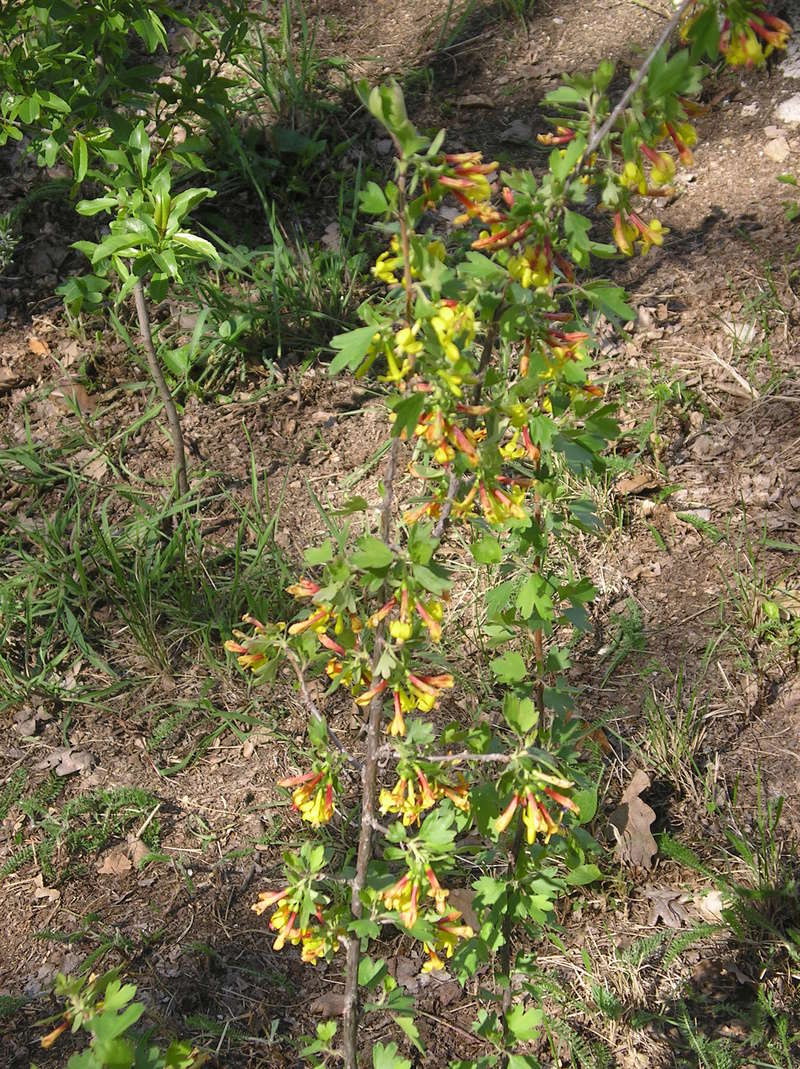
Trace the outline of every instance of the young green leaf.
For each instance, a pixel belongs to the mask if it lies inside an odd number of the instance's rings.
[[[490,662],[490,667],[493,673],[501,683],[513,683],[520,682],[527,677],[527,668],[521,655],[515,651],[508,651],[500,657],[496,658]]]

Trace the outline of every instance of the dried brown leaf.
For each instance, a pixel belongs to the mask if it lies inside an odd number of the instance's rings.
[[[55,774],[61,777],[73,774],[84,770],[90,768],[94,761],[94,756],[86,750],[66,750],[55,768]]]
[[[128,855],[134,867],[139,869],[143,861],[151,852],[150,848],[142,840],[132,835],[127,839],[128,847]]]
[[[321,1017],[325,1018],[341,1016],[344,1012],[344,1006],[345,1000],[343,994],[338,992],[330,992],[324,994],[313,1000],[310,1004],[309,1008],[311,1012]]]
[[[618,860],[634,869],[647,870],[651,869],[657,849],[657,845],[650,831],[656,812],[641,799],[640,794],[650,787],[650,779],[642,770],[638,770],[634,775],[627,789],[623,794],[619,805],[610,816],[609,821],[613,833],[617,841],[615,852]]]
[[[671,888],[647,888],[644,893],[651,903],[646,923],[650,926],[656,926],[661,919],[668,928],[679,929],[687,922],[688,914],[686,904],[691,897]]]
[[[28,338],[28,345],[30,350],[34,355],[43,356],[50,354],[50,348],[47,342],[33,335]]]
[[[59,383],[57,389],[53,391],[52,398],[60,407],[72,412],[76,406],[82,415],[92,414],[97,405],[96,399],[88,394],[85,388],[80,383],[70,381]]]
[[[54,901],[58,901],[61,896],[60,890],[53,888],[45,887],[42,874],[38,874],[34,879],[34,891],[33,898],[39,900]]]
[[[632,495],[649,490],[659,489],[660,484],[658,479],[648,472],[641,472],[628,478],[622,479],[616,483],[614,488],[617,495],[622,496]]]
[[[111,875],[118,876],[125,875],[131,871],[133,864],[126,854],[123,848],[115,848],[104,855],[103,859],[96,867],[96,871],[101,875]]]

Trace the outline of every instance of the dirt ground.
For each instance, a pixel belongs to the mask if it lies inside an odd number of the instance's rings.
[[[649,772],[657,827],[706,856],[724,814],[750,842],[759,837],[758,806],[784,798],[778,837],[784,849],[800,834],[800,684],[796,641],[781,642],[798,620],[800,528],[800,308],[796,230],[785,222],[778,174],[799,169],[800,129],[778,121],[775,106],[799,89],[777,65],[762,73],[721,72],[711,86],[693,166],[659,216],[672,231],[663,251],[610,267],[639,313],[631,332],[602,330],[599,375],[620,405],[625,430],[608,485],[598,499],[606,534],[584,545],[582,565],[600,591],[572,672],[583,716],[603,723],[608,741],[595,834],[608,840],[608,817],[637,767]],[[269,1068],[300,1064],[287,1038],[314,1029],[342,985],[341,960],[309,969],[294,951],[273,952],[267,926],[249,910],[256,893],[280,875],[280,851],[297,846],[298,821],[274,782],[302,757],[305,716],[291,690],[252,691],[217,647],[206,656],[186,643],[171,648],[164,620],[156,622],[167,652],[160,667],[144,656],[129,628],[112,618],[115,673],[129,683],[91,706],[80,692],[109,683],[97,664],[72,665],[75,702],[8,701],[0,755],[8,779],[26,769],[28,793],[48,780],[65,747],[90,758],[65,777],[53,807],[90,790],[136,787],[155,800],[96,856],[81,856],[45,880],[35,855],[0,882],[0,991],[14,1011],[0,1015],[1,1066],[65,1065],[70,1039],[50,1053],[39,1050],[37,1021],[58,1008],[49,994],[56,973],[76,971],[93,951],[103,968],[121,963],[164,1031],[190,1036],[211,1051],[211,1066]],[[425,128],[445,125],[452,149],[478,148],[508,164],[541,167],[539,100],[564,71],[584,70],[606,55],[635,64],[670,13],[666,0],[539,2],[525,24],[495,4],[473,3],[466,18],[442,32],[448,3],[316,1],[321,48],[347,58],[354,77],[422,70],[409,95],[412,117]],[[544,942],[538,961],[573,999],[553,994],[555,1011],[584,1042],[604,1044],[611,1061],[581,1061],[577,1045],[555,1035],[537,1054],[544,1066],[608,1064],[628,1069],[705,1065],[668,1022],[681,999],[696,1021],[714,1020],[713,1036],[745,1041],[735,1029],[762,979],[780,1006],[797,990],[797,963],[760,977],[743,944],[714,931],[668,963],[645,956],[635,967],[620,952],[672,927],[651,905],[659,893],[682,903],[676,930],[718,918],[708,900],[714,883],[662,853],[649,873],[620,872],[610,852],[603,865],[609,880],[562,908],[560,944]],[[227,404],[189,397],[182,417],[192,466],[211,502],[200,523],[212,547],[231,545],[241,509],[252,503],[250,459],[279,512],[275,541],[290,565],[324,528],[310,491],[335,508],[357,493],[371,494],[381,466],[382,408],[369,384],[329,380],[323,368],[286,367],[285,381],[260,394],[256,378]],[[60,236],[63,209],[47,204],[0,295],[0,444],[7,450],[30,441],[58,456],[84,425],[102,442],[146,414],[145,387],[133,384],[115,336],[82,337],[49,296],[73,261]],[[381,949],[422,1011],[417,1023],[428,1053],[406,1052],[415,1066],[438,1067],[484,1050],[469,1034],[476,999],[447,975],[421,980],[414,955],[399,937]],[[118,444],[126,478],[156,501],[170,471],[169,443],[158,422],[148,421]],[[10,515],[33,517],[30,483],[0,459],[0,531]],[[674,764],[681,731],[666,732],[667,755],[653,742],[653,709],[679,725],[688,705],[699,715],[691,761]],[[0,829],[0,866],[24,843],[37,843],[40,825],[13,804]],[[588,993],[595,979],[654,1021],[641,1027],[593,1012]],[[60,368],[88,360],[92,380],[75,393],[80,416],[59,396]],[[158,860],[139,869],[129,861],[146,840],[148,815],[158,823]],[[363,1023],[363,1046],[398,1037],[390,1021],[377,1015]],[[359,748],[358,723],[345,702],[332,710],[335,729]],[[90,474],[101,496],[116,478],[102,461]],[[380,161],[381,134],[366,134],[358,150]],[[776,627],[763,627],[765,601],[779,603]],[[9,174],[8,198],[28,180],[20,169]],[[124,496],[116,494],[111,526],[125,516]],[[56,485],[44,500],[57,506]]]

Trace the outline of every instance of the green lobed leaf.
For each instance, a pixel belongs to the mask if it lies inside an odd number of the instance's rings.
[[[392,550],[381,540],[373,536],[364,536],[357,544],[357,549],[351,554],[351,560],[354,566],[363,570],[383,571],[389,567],[395,559]]]
[[[382,959],[374,960],[365,955],[360,959],[358,969],[358,981],[359,985],[368,989],[376,985],[387,973],[387,969],[386,962]]]
[[[490,668],[499,681],[503,683],[513,683],[520,682],[527,677],[527,668],[521,655],[515,651],[509,651],[490,662]]]
[[[511,1034],[520,1042],[529,1042],[538,1036],[543,1020],[543,1011],[537,1007],[527,1009],[521,1004],[516,1004],[505,1016],[506,1025]]]
[[[405,1034],[417,1050],[424,1053],[425,1048],[421,1041],[419,1031],[412,1016],[402,1015],[394,1015],[393,1019]]]
[[[570,871],[566,877],[566,883],[571,886],[583,886],[602,878],[602,873],[596,864],[585,864],[578,866]]]
[[[390,405],[391,410],[396,417],[391,430],[392,437],[397,437],[404,433],[412,434],[417,424],[425,404],[425,394],[421,392],[415,392],[406,397],[402,397]]]
[[[365,188],[359,194],[360,207],[361,211],[367,214],[381,215],[387,212],[389,208],[389,204],[383,191],[379,185],[374,181],[370,181]]]
[[[537,724],[539,717],[538,711],[533,701],[529,698],[518,698],[515,694],[508,693],[504,696],[503,715],[506,721],[513,730],[522,735],[526,734]]]
[[[411,1062],[404,1058],[400,1057],[397,1045],[393,1042],[386,1045],[378,1041],[373,1048],[373,1069],[411,1069]]]
[[[373,326],[367,326],[334,336],[330,343],[333,349],[338,350],[337,355],[331,360],[328,371],[331,377],[346,368],[354,372],[361,363],[369,350],[376,332]]]
[[[488,565],[499,564],[502,560],[502,548],[500,542],[492,536],[486,535],[479,540],[470,544],[470,552],[477,563]]]

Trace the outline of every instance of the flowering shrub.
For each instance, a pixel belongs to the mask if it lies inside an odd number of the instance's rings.
[[[591,502],[578,489],[603,469],[603,454],[617,433],[613,406],[592,374],[592,325],[598,313],[623,322],[634,316],[620,289],[595,275],[594,260],[660,247],[668,230],[642,204],[668,194],[678,165],[690,162],[703,58],[723,52],[728,62],[752,64],[779,41],[774,20],[739,0],[726,4],[686,0],[674,18],[687,48],[654,50],[615,108],[606,94],[615,68],[605,62],[590,76],[571,76],[547,98],[553,121],[539,140],[553,147],[543,176],[520,170],[502,174],[478,152],[444,153],[444,132],[429,140],[413,127],[397,84],[361,89],[362,100],[394,141],[396,175],[383,187],[370,182],[360,205],[387,237],[372,273],[384,291],[362,307],[363,327],[334,338],[330,374],[376,370],[387,387],[390,446],[379,507],[350,503],[366,512],[364,533],[355,537],[348,524],[305,553],[306,572],[288,589],[300,606],[291,624],[253,620],[226,645],[260,681],[290,666],[309,711],[310,770],[283,781],[301,818],[314,828],[334,819],[340,799],[360,790],[360,827],[355,857],[318,842],[287,856],[284,885],[262,893],[253,909],[270,914],[276,949],[297,944],[309,963],[346,951],[342,1047],[332,1048],[337,1028],[325,1023],[303,1051],[316,1065],[337,1053],[354,1069],[360,986],[372,993],[366,1009],[387,1011],[418,1046],[411,1001],[367,948],[391,924],[423,945],[426,971],[449,968],[462,982],[493,963],[499,994],[473,1025],[487,1054],[458,1066],[537,1066],[529,1047],[541,1029],[541,1010],[514,1002],[511,977],[525,975],[527,957],[512,945],[514,930],[545,924],[558,895],[598,877],[598,846],[583,826],[595,815],[595,792],[582,769],[578,745],[585,731],[565,680],[570,644],[585,625],[594,588],[574,570],[573,533],[598,526]],[[466,726],[447,722],[444,700],[467,670],[448,640],[454,572],[437,559],[443,541],[456,527],[487,574],[487,589],[476,642],[491,652],[492,687],[479,720]],[[328,695],[344,688],[366,715],[366,752],[357,761],[334,736],[305,684],[313,673],[328,677]],[[471,881],[476,928],[450,903],[451,889]],[[448,234],[439,233],[430,210],[454,200],[460,210]],[[413,498],[398,501],[401,466],[419,485]],[[407,1066],[393,1048],[381,1048],[374,1065]],[[585,214],[591,189],[601,219]]]

